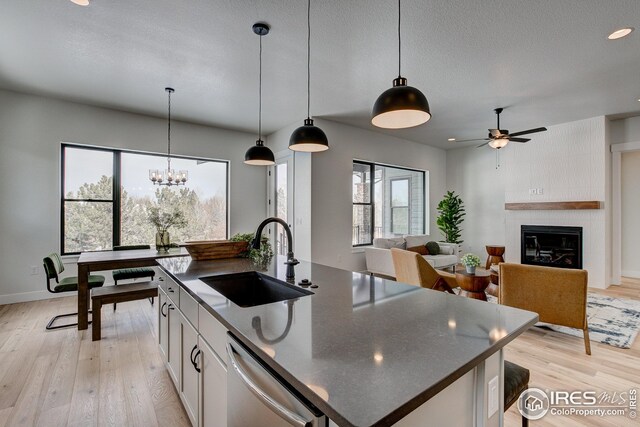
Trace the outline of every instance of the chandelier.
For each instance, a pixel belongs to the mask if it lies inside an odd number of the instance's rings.
[[[149,169],[149,178],[153,184],[169,186],[180,185],[184,185],[188,179],[188,171],[184,170],[180,170],[176,173],[171,167],[171,95],[175,90],[172,88],[168,87],[164,89],[168,94],[168,133],[167,164],[167,170]]]

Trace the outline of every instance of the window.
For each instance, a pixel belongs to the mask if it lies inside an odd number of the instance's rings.
[[[375,237],[391,237],[409,234],[421,234],[425,232],[425,223],[426,211],[425,207],[426,173],[422,171],[383,165],[360,161],[353,161],[352,189],[353,195],[353,218],[352,241],[353,246],[371,245]]]
[[[170,228],[172,242],[207,239],[227,239],[228,219],[227,205],[228,171],[228,162],[215,160],[172,157],[172,168],[189,170],[189,180],[186,186],[173,187],[155,186],[148,180],[148,170],[166,166],[166,155],[150,154],[62,144],[62,178],[61,253],[68,254],[90,251],[109,250],[115,245],[155,244],[155,230],[147,218],[149,207],[157,205],[169,207],[177,207],[186,215],[188,224],[184,229]]]

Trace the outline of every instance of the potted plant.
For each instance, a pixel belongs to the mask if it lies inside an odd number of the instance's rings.
[[[247,242],[247,250],[240,255],[249,258],[257,265],[264,268],[269,264],[274,254],[268,236],[261,236],[261,245],[260,249],[254,249],[249,246],[254,237],[254,233],[238,233],[230,238],[230,241],[239,242]]]
[[[185,216],[183,212],[177,209],[173,209],[172,211],[164,211],[158,206],[154,206],[149,209],[148,219],[156,229],[156,248],[159,253],[166,253],[171,245],[170,240],[170,236],[168,230],[171,227],[184,228],[187,224]]]
[[[437,225],[444,237],[444,241],[450,243],[454,243],[459,245],[464,241],[460,239],[462,230],[461,225],[466,214],[463,201],[454,191],[448,191],[443,199],[439,203],[437,207],[439,214],[437,221]]]
[[[480,258],[476,255],[471,253],[467,253],[461,257],[461,263],[465,266],[467,274],[475,274],[476,267],[480,266],[481,262]]]

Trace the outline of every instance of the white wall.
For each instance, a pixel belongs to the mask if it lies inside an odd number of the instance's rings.
[[[312,202],[312,258],[314,262],[355,271],[365,270],[364,254],[362,250],[353,250],[351,241],[352,235],[352,159],[358,159],[430,171],[427,183],[427,197],[430,213],[427,217],[426,232],[439,239],[439,233],[435,224],[437,204],[445,192],[446,169],[446,155],[444,150],[363,129],[341,124],[327,120],[317,119],[315,124],[327,134],[330,146],[328,151],[312,155],[312,186],[311,190]]]
[[[41,259],[52,251],[59,251],[60,203],[60,141],[157,152],[166,151],[166,119],[128,113],[41,97],[0,90],[0,196],[2,203],[0,214],[0,269],[2,276],[0,283],[0,304],[51,296],[46,291]],[[266,176],[264,168],[243,165],[244,151],[255,142],[254,135],[179,122],[173,122],[172,127],[173,150],[177,154],[230,160],[230,234],[252,231],[265,216]],[[179,96],[174,98],[174,111],[179,112]],[[38,275],[31,275],[31,266],[37,266]],[[71,265],[68,272],[73,273],[75,269]],[[165,102],[166,98],[159,98],[158,102]]]
[[[621,182],[622,192],[622,249],[621,253],[622,257],[622,274],[627,277],[633,277],[640,278],[640,258],[638,257],[640,250],[640,151],[622,153],[622,166],[621,170],[622,176]]]
[[[536,134],[528,144],[510,144],[501,151],[500,170],[495,170],[495,150],[470,148],[447,152],[447,187],[460,192],[467,207],[467,219],[464,225],[464,248],[485,256],[484,246],[488,244],[499,244],[501,236],[506,247],[505,260],[512,262],[520,262],[520,226],[524,224],[579,226],[583,227],[584,247],[584,268],[589,271],[590,286],[604,288],[610,284],[610,257],[611,251],[609,227],[611,178],[609,169],[610,157],[608,142],[607,121],[603,116],[549,127],[547,132]],[[504,203],[538,201],[575,201],[596,200],[605,202],[605,209],[580,211],[504,211]],[[542,188],[543,195],[529,195],[531,188]],[[498,230],[503,223],[503,231]]]
[[[612,144],[632,142],[636,142],[640,141],[640,116],[637,116],[629,118],[611,121],[610,134]]]
[[[471,252],[479,256],[484,260],[487,255],[485,245],[505,245],[505,176],[503,167],[496,168],[497,152],[486,147],[478,148],[473,147],[447,151],[446,174],[446,185],[448,190],[456,191],[461,197],[465,204],[466,216],[462,226],[462,238],[463,242],[461,246],[463,253]],[[501,163],[505,154],[501,153],[500,159]]]

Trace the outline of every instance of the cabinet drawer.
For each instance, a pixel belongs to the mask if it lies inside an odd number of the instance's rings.
[[[188,292],[181,287],[179,287],[179,304],[180,310],[183,314],[196,329],[198,329],[198,309],[199,305],[195,299],[188,294]]]
[[[203,307],[199,305],[199,333],[210,347],[211,347],[222,362],[226,363],[227,359],[226,346],[226,337],[227,329],[210,313]]]
[[[177,283],[166,274],[163,281],[164,285],[163,289],[176,307],[180,307],[180,296],[179,292],[180,286],[176,284]]]

